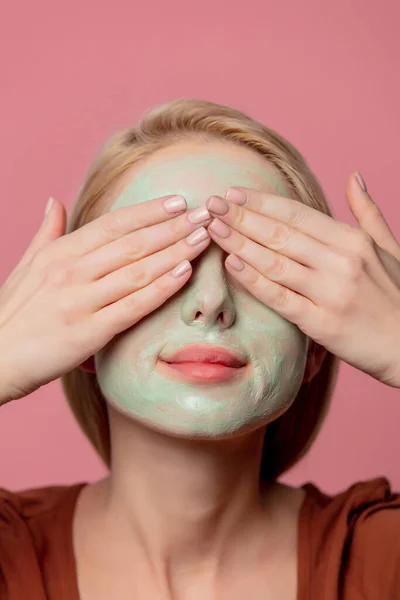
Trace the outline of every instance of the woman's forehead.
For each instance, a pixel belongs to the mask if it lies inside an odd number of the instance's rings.
[[[243,148],[225,148],[222,144],[219,149],[205,144],[192,148],[175,148],[168,152],[169,148],[159,151],[133,167],[126,175],[126,185],[110,208],[114,209],[124,206],[136,204],[169,194],[180,194],[185,197],[190,208],[204,203],[209,196],[214,194],[224,196],[229,186],[236,185],[250,187],[283,196],[289,197],[289,190],[283,178],[276,168],[254,152]]]

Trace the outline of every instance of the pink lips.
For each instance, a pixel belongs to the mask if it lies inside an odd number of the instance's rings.
[[[241,368],[248,362],[243,356],[235,354],[221,347],[215,346],[193,344],[195,345],[189,345],[174,353],[164,357],[160,357],[162,363],[169,373],[174,370],[176,374],[193,381],[205,381],[214,382],[226,380],[241,372]]]
[[[246,358],[235,354],[219,346],[193,344],[187,346],[168,356],[162,358],[163,361],[170,363],[196,362],[215,363],[232,367],[240,367],[247,363]]]

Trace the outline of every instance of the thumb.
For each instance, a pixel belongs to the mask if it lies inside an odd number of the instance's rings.
[[[399,259],[399,246],[396,239],[382,213],[380,209],[370,196],[363,180],[359,174],[355,172],[348,178],[346,186],[346,195],[349,206],[360,227],[370,235],[376,244]]]
[[[18,266],[22,266],[31,260],[36,252],[48,243],[57,239],[65,234],[67,219],[66,210],[63,204],[51,197],[46,206],[44,218],[37,233],[36,233],[18,265]]]

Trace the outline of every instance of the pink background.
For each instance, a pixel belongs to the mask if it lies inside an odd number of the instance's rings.
[[[400,14],[398,0],[385,0],[384,7],[373,0],[310,0],[229,2],[225,0],[133,2],[51,2],[14,0],[3,7],[0,27],[1,87],[1,199],[0,203],[1,281],[10,273],[41,223],[43,207],[51,194],[63,201],[69,211],[86,172],[101,144],[117,129],[135,122],[147,107],[178,97],[198,97],[231,105],[246,112],[283,134],[300,149],[321,181],[331,201],[336,218],[354,223],[344,197],[345,178],[353,169],[361,170],[376,201],[380,204],[395,234],[400,237],[398,176],[400,87],[398,69],[400,38],[396,29]],[[400,394],[343,363],[330,414],[310,454],[282,480],[295,485],[312,480],[329,492],[336,492],[359,480],[387,475],[394,488],[400,489],[399,450]],[[74,422],[57,380],[19,402],[10,403],[0,410],[0,486],[12,489],[96,479],[104,474],[103,466]]]

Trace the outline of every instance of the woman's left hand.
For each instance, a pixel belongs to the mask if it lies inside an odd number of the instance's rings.
[[[400,387],[400,247],[379,209],[357,181],[357,175],[353,174],[347,181],[346,194],[350,207],[360,226],[354,227],[336,220],[298,201],[242,187],[231,188],[224,199],[213,195],[205,204],[215,218],[208,227],[211,238],[227,253],[226,268],[248,292],[286,319],[297,325],[307,336],[343,360],[389,386]],[[243,268],[237,271],[235,264]]]

